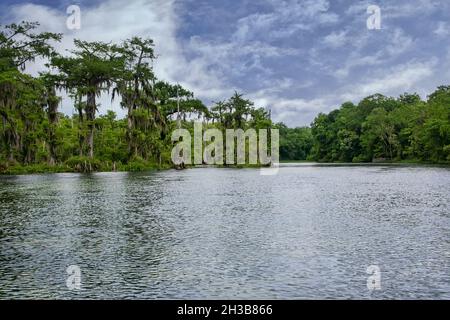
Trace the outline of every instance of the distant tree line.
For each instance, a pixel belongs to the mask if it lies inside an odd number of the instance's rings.
[[[423,101],[418,94],[404,94],[397,98],[392,98],[377,94],[365,98],[356,105],[350,102],[346,102],[338,109],[326,114],[320,113],[311,124],[311,128],[302,128],[290,129],[280,123],[280,153],[283,160],[313,160],[323,162],[361,162],[384,161],[418,161],[440,163],[450,163],[450,86],[441,86],[428,97],[427,101]]]

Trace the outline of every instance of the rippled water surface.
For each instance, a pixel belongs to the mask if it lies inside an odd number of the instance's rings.
[[[448,168],[381,166],[283,166],[276,176],[260,176],[258,170],[201,168],[188,170],[139,173],[60,174],[0,177],[0,298],[141,298],[239,299],[316,298],[427,298],[450,299],[450,172]],[[66,285],[68,265],[78,265],[81,270],[81,291],[70,291]],[[375,264],[381,269],[381,291],[368,291],[366,268]]]

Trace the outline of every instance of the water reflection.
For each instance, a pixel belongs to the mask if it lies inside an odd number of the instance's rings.
[[[450,298],[450,219],[448,205],[450,198],[450,170],[443,168],[397,167],[386,170],[386,166],[319,166],[304,165],[282,167],[278,176],[260,176],[258,170],[215,169],[211,168],[145,173],[103,173],[88,175],[64,174],[0,177],[0,298],[233,298]],[[383,290],[369,293],[366,286],[366,266],[378,264],[382,270]],[[82,291],[70,291],[66,286],[66,267],[77,264],[82,270]]]

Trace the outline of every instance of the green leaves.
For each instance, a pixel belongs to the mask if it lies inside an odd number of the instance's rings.
[[[236,93],[226,101],[217,102],[211,109],[211,111],[206,115],[221,124],[223,129],[234,129],[239,128],[244,129],[250,126],[253,128],[270,128],[272,124],[270,120],[269,113],[262,108],[258,109],[254,108],[254,103],[251,101],[243,98],[243,94]]]
[[[59,55],[51,45],[62,39],[60,34],[38,31],[40,25],[35,22],[22,22],[0,27],[0,157],[7,167],[6,162],[35,163],[46,161],[51,165],[61,163],[78,154],[79,159],[69,162],[83,170],[99,167],[99,160],[109,168],[119,167],[133,160],[136,167],[143,168],[156,163],[160,166],[170,158],[171,143],[169,132],[178,126],[175,117],[180,116],[183,126],[189,128],[192,119],[201,118],[211,126],[221,129],[260,129],[273,127],[270,111],[255,107],[252,102],[236,91],[229,99],[216,103],[210,110],[186,88],[160,80],[154,75],[153,65],[156,59],[153,40],[133,37],[118,44],[74,40],[75,49],[67,56]],[[398,99],[375,93],[356,104],[348,102],[328,114],[319,114],[309,128],[288,128],[282,124],[277,124],[281,139],[280,150],[282,158],[300,160],[311,158],[320,161],[372,161],[377,158],[393,160],[415,160],[441,162],[450,162],[450,86],[441,86],[424,101],[416,94],[403,94]],[[102,94],[110,94],[112,99],[120,99],[120,104],[127,112],[126,119],[117,119],[113,112],[97,117],[97,98]],[[39,57],[46,58],[48,70],[36,78],[23,73],[24,65]],[[73,107],[78,113],[70,118],[57,112],[61,99],[57,92],[65,89],[73,99]]]
[[[33,61],[38,57],[44,57],[49,58],[53,56],[55,52],[50,42],[60,42],[62,35],[48,32],[43,32],[37,33],[33,31],[39,27],[39,23],[35,22],[22,22],[18,24],[12,24],[4,26],[0,32],[0,70],[4,70],[18,68],[24,70],[26,62]]]
[[[312,148],[313,144],[313,137],[310,128],[305,127],[295,128],[289,128],[282,123],[278,123],[275,127],[279,129],[280,137],[280,156],[281,160],[307,160]]]
[[[365,98],[356,107],[350,103],[343,104],[341,108],[326,115],[319,115],[311,126],[314,139],[313,155],[316,160],[323,161],[371,161],[378,158],[389,160],[410,160],[440,162],[449,161],[448,145],[450,144],[450,87],[442,86],[430,95],[427,102],[422,101],[419,95],[405,93],[397,99],[386,97],[378,94]]]

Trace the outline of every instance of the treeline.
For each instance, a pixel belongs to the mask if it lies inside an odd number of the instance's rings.
[[[340,108],[329,113],[318,115],[312,124],[312,134],[314,141],[310,156],[313,160],[328,162],[332,161],[349,162],[392,161],[400,161],[404,160],[432,162],[437,163],[450,162],[450,86],[441,86],[424,101],[416,94],[404,94],[396,99],[377,94],[364,99],[357,105],[350,103],[344,103]]]
[[[308,127],[288,128],[284,123],[279,123],[274,126],[279,129],[280,143],[280,148],[279,152],[281,161],[298,160],[313,160],[312,157],[311,152],[314,142],[311,130],[312,129]]]
[[[282,160],[312,160],[322,162],[361,162],[384,161],[401,161],[446,163],[450,162],[450,86],[441,86],[424,101],[416,94],[404,94],[397,98],[392,98],[377,94],[365,98],[356,105],[350,102],[345,103],[338,109],[326,114],[321,113],[315,119],[309,128],[303,128],[289,129],[281,124],[280,131],[280,152]]]
[[[450,162],[450,87],[440,87],[424,101],[416,94],[405,94],[396,99],[377,94],[366,98],[356,105],[348,102],[328,114],[319,114],[309,128],[289,128],[282,123],[274,125],[267,110],[255,107],[251,101],[236,92],[229,100],[217,102],[209,109],[188,90],[177,84],[173,84],[157,79],[152,66],[155,60],[153,40],[134,37],[117,44],[74,40],[74,50],[64,56],[53,48],[54,43],[61,40],[62,35],[48,32],[37,32],[38,23],[23,22],[0,27],[0,173],[55,171],[139,170],[172,166],[170,158],[172,147],[171,132],[179,126],[193,130],[193,120],[202,119],[205,128],[234,129],[260,129],[274,127],[280,129],[280,156],[282,160],[311,160],[325,162],[418,161],[441,163]],[[117,100],[127,115],[119,120],[113,110],[98,116],[99,96]],[[25,67],[37,58],[45,58],[47,70],[34,77],[24,73]],[[69,117],[60,111],[62,92],[70,97],[74,114]]]
[[[5,26],[0,30],[0,113],[2,124],[0,131],[0,171],[10,173],[49,170],[53,171],[138,170],[154,167],[166,167],[171,165],[170,154],[173,145],[169,135],[177,126],[192,127],[192,121],[196,118],[221,128],[271,128],[270,115],[263,109],[254,107],[252,102],[237,93],[227,101],[218,102],[210,110],[189,91],[179,85],[167,83],[158,79],[154,73],[153,66],[155,58],[153,40],[134,37],[119,44],[74,40],[74,50],[64,56],[51,45],[61,40],[62,34],[36,32],[39,23],[22,22]],[[106,115],[97,116],[99,96],[109,96],[112,101],[117,99],[126,113],[126,119],[117,119],[116,114],[109,110]],[[37,58],[45,58],[47,70],[34,77],[24,73],[26,65]],[[65,92],[72,99],[75,112],[71,117],[60,113],[61,92]]]

